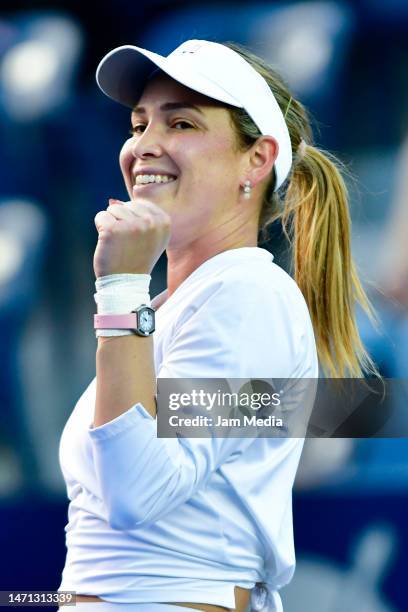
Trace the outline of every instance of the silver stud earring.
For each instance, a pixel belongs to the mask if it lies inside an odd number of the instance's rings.
[[[244,183],[243,191],[244,193],[244,197],[245,199],[249,199],[251,196],[252,186],[250,181],[248,180],[247,179]]]

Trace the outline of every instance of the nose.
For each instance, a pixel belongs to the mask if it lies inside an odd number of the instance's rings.
[[[134,138],[134,142],[132,144],[132,153],[135,158],[144,159],[153,157],[155,158],[159,157],[163,154],[162,139],[160,135],[158,127],[155,127],[151,124],[150,126],[146,126],[145,130]]]

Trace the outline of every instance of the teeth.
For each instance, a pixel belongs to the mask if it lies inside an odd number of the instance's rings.
[[[136,185],[142,184],[153,183],[165,183],[170,182],[175,180],[175,178],[167,175],[150,175],[144,174],[146,175],[137,175],[136,178]]]

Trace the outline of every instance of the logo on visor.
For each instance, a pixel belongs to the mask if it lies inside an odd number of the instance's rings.
[[[180,53],[183,54],[189,53],[192,54],[194,53],[202,47],[203,45],[199,43],[195,43],[197,44],[191,45],[187,44],[184,48],[182,46],[180,49]]]

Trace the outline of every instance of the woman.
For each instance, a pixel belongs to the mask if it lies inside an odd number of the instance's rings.
[[[301,438],[197,438],[163,439],[156,436],[156,382],[158,378],[318,378],[318,353],[322,367],[330,376],[358,376],[373,367],[359,339],[354,318],[355,300],[370,310],[351,261],[346,188],[333,160],[312,146],[310,126],[303,106],[292,97],[279,77],[258,58],[238,46],[188,40],[166,58],[136,47],[124,46],[110,52],[98,66],[97,81],[104,94],[131,108],[132,133],[121,150],[120,163],[130,202],[113,201],[94,218],[99,235],[94,261],[96,279],[97,329],[96,378],[81,397],[63,432],[59,455],[70,498],[66,563],[60,590],[76,590],[78,604],[89,610],[167,610],[191,608],[205,611],[238,610],[282,610],[278,590],[292,578],[294,563],[291,508],[291,490],[302,448]],[[272,262],[273,256],[257,246],[258,233],[278,217],[293,221],[295,280]],[[168,259],[167,291],[151,303],[156,312],[156,330],[153,334],[153,313],[148,309],[150,273],[165,248]]]

